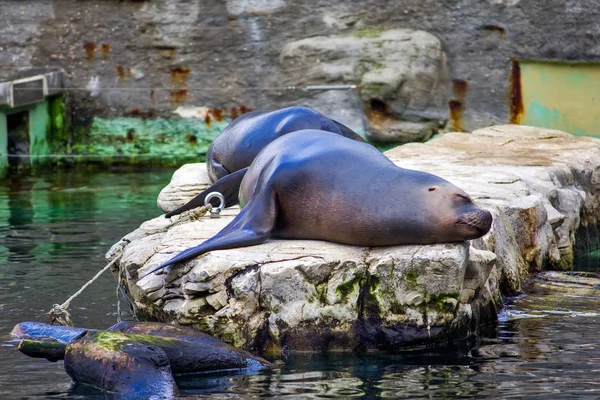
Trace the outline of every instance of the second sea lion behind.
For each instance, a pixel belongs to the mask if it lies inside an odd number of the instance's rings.
[[[169,212],[164,216],[168,218],[194,208],[204,205],[204,199],[208,193],[216,191],[222,193],[225,198],[225,207],[233,206],[239,202],[237,197],[240,184],[248,167],[261,150],[274,140],[288,133],[306,129],[313,129],[335,133],[353,140],[364,142],[362,138],[348,127],[308,107],[294,106],[272,111],[253,111],[242,115],[230,123],[213,142],[208,150],[206,163],[209,176],[214,185],[205,190],[184,205],[175,210]]]

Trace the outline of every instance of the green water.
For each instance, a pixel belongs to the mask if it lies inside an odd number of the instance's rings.
[[[489,399],[523,398],[530,399],[600,399],[600,317],[589,309],[600,296],[562,296],[531,288],[523,295],[507,301],[498,326],[473,346],[467,342],[451,348],[392,355],[292,355],[274,358],[274,367],[254,375],[206,374],[176,378],[182,394],[179,399],[217,398],[221,399],[274,398],[312,399],[322,398]],[[18,352],[8,333],[16,323],[23,321],[48,321],[47,311],[53,303],[61,303],[105,264],[104,255],[110,246],[145,220],[161,213],[155,204],[158,193],[169,180],[173,170],[146,169],[123,172],[47,171],[34,178],[25,173],[14,175],[0,185],[0,356],[0,399],[105,399],[98,391],[73,387],[60,362],[54,363],[26,357]],[[111,275],[105,275],[71,304],[75,325],[96,328],[106,328],[116,322],[115,282]],[[544,304],[550,304],[556,312],[533,315]]]
[[[173,170],[153,169],[143,169],[124,173],[110,172],[88,172],[81,170],[38,171],[35,178],[28,172],[12,173],[0,186],[0,333],[4,342],[13,326],[20,321],[33,321],[48,322],[47,312],[54,303],[62,303],[106,264],[104,255],[110,246],[145,220],[162,213],[155,204],[157,195],[171,177]],[[71,385],[61,363],[48,363],[22,356],[11,343],[5,343],[0,350],[0,399],[13,398],[45,398],[50,393],[66,393]],[[105,328],[116,323],[116,309],[115,280],[108,272],[71,303],[74,323],[78,326]]]

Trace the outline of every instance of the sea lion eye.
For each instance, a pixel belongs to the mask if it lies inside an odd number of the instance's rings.
[[[455,196],[455,198],[463,201],[464,202],[470,203],[471,201],[471,199],[467,196],[463,195],[459,193],[456,193]]]
[[[429,187],[428,191],[430,191],[431,192],[436,190],[436,187]]]

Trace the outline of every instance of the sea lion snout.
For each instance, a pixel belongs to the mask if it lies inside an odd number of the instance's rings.
[[[476,209],[460,215],[456,222],[457,225],[464,231],[466,236],[465,239],[476,239],[486,234],[490,230],[493,220],[492,214],[487,210],[476,208]]]

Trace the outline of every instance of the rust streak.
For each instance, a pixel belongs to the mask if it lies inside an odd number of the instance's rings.
[[[181,66],[178,66],[171,68],[171,75],[173,83],[178,87],[182,87],[186,85],[187,78],[190,72],[190,69],[186,67]]]
[[[248,112],[252,111],[252,109],[248,107],[244,104],[241,104],[239,108],[239,110],[240,114],[244,114]]]
[[[209,111],[212,115],[215,120],[219,122],[221,122],[223,119],[223,110],[218,108],[213,108],[209,109]]]
[[[456,98],[461,101],[464,101],[468,90],[468,83],[466,80],[460,79],[453,79],[452,81],[452,85],[453,93]]]
[[[106,43],[102,43],[100,47],[101,51],[101,55],[104,60],[108,60],[108,56],[112,48],[111,44]]]
[[[521,70],[519,62],[516,60],[512,60],[511,67],[511,71],[509,81],[509,98],[510,120],[510,124],[520,124],[524,111],[522,95]]]
[[[87,41],[83,43],[83,47],[85,55],[86,60],[91,63],[94,59],[96,47],[96,44],[92,42],[87,42]]]
[[[451,123],[453,131],[462,132],[462,122],[463,104],[460,100],[452,99],[448,101]]]
[[[115,68],[118,76],[120,80],[123,80],[125,77],[125,70],[123,66],[119,65],[118,64]]]
[[[170,100],[172,104],[177,105],[181,104],[182,103],[187,99],[188,91],[187,89],[181,89],[179,90],[175,90],[170,93]]]

